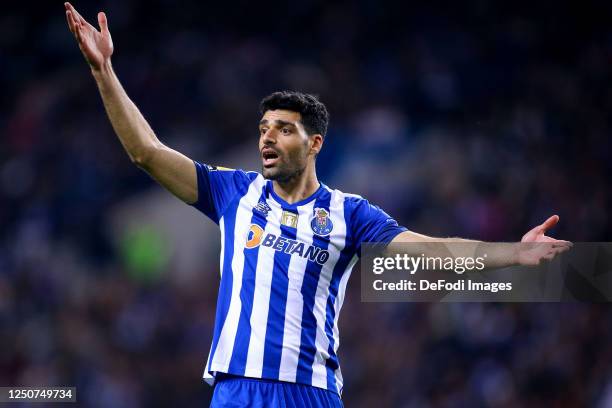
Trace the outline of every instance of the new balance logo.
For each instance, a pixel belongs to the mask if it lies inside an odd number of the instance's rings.
[[[271,211],[271,207],[266,203],[262,201],[260,201],[255,207],[255,211],[257,211],[261,213],[265,216],[267,216],[269,211]]]

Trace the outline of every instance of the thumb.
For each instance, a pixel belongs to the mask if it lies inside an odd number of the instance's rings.
[[[540,225],[540,230],[543,232],[551,228],[558,223],[559,219],[559,215],[554,215],[550,217],[549,217],[544,223]]]
[[[107,18],[104,12],[99,12],[97,16],[98,18],[98,22],[102,33],[108,33],[108,27]]]

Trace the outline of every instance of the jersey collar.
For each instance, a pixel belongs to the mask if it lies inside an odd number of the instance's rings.
[[[325,187],[323,183],[319,182],[319,186],[317,190],[312,194],[304,199],[294,203],[289,203],[276,194],[273,187],[273,182],[270,180],[268,180],[266,186],[268,191],[274,200],[280,204],[284,208],[296,208],[306,204],[313,200],[317,199],[325,190]]]

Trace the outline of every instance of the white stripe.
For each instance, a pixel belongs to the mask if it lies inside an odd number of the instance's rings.
[[[296,378],[301,341],[303,305],[303,298],[301,289],[308,262],[307,258],[296,255],[290,257],[289,272],[289,283],[285,316],[285,322],[283,338],[283,344],[279,374],[279,379],[285,381],[295,382]],[[313,239],[313,233],[310,227],[310,219],[313,212],[314,200],[308,204],[298,207],[298,222],[296,240],[304,243],[308,245],[312,245]]]
[[[340,343],[338,327],[338,319],[340,314],[344,299],[346,291],[347,284],[349,280],[353,268],[359,258],[357,255],[354,255],[342,275],[339,285],[338,295],[335,301],[334,308],[335,308],[334,331],[333,329],[334,341],[334,352],[338,353],[337,352]]]
[[[209,352],[209,353],[206,364],[204,368],[203,378],[209,385],[213,385],[214,383],[214,377],[209,373],[208,368],[212,352],[212,341]]]
[[[222,277],[224,261],[225,236],[224,217],[222,216],[219,221],[219,225],[221,236],[221,241],[220,262],[220,276]],[[212,341],[210,349],[204,370],[203,377],[208,384],[213,385],[214,383],[214,378],[208,371],[210,360],[212,356]]]
[[[338,320],[345,296],[347,284],[354,266],[360,257],[355,254],[344,271],[339,284],[339,291],[334,303],[335,315],[333,328],[334,348],[334,353],[338,356],[337,352],[339,347],[340,341],[338,326]],[[340,366],[334,372],[336,380],[336,386],[340,394],[343,386],[343,379]]]
[[[244,246],[246,242],[251,220],[253,207],[257,204],[264,181],[263,177],[257,177],[250,185],[246,194],[241,198],[236,212],[235,219],[233,254],[231,267],[232,269],[232,289],[229,310],[222,329],[214,356],[211,368],[214,367],[218,370],[226,369],[229,365],[235,338],[238,326],[240,313],[242,308],[240,296],[244,263]]]
[[[318,387],[327,388],[327,370],[325,365],[325,361],[329,356],[328,350],[329,344],[329,340],[325,331],[327,301],[329,294],[329,287],[334,268],[339,258],[340,254],[346,243],[346,225],[344,215],[344,201],[342,195],[339,191],[333,190],[330,202],[330,217],[333,224],[333,229],[329,237],[330,241],[328,246],[329,258],[322,268],[317,287],[315,298],[314,310],[313,310],[317,323],[316,337],[315,342],[316,352],[313,364],[313,374],[312,385]]]
[[[221,240],[220,261],[220,276],[221,278],[223,273],[224,259],[225,237],[224,217],[222,216],[219,221],[219,224],[221,236],[220,238]]]
[[[342,395],[343,387],[343,378],[340,367],[339,367],[335,370],[335,374],[336,384],[337,390],[340,395]]]
[[[253,308],[250,319],[251,333],[247,356],[245,372],[245,376],[254,377],[261,377],[263,368],[263,364],[265,341],[269,309],[270,295],[275,252],[273,248],[260,245],[258,249],[259,250],[255,276],[255,288],[253,302]],[[277,210],[272,199],[268,204],[273,210],[268,212],[265,232],[262,236],[262,240],[268,233],[280,236],[280,210]]]

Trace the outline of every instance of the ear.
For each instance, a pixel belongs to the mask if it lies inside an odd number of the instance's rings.
[[[320,151],[322,148],[324,141],[324,139],[322,135],[318,134],[315,134],[310,136],[311,145],[310,148],[310,153],[317,155]]]

